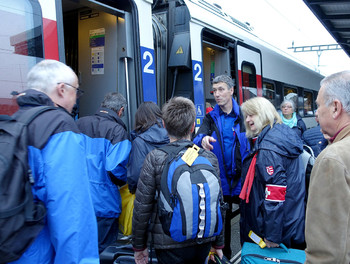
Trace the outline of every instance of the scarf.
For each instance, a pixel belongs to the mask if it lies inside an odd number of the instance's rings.
[[[249,197],[255,174],[256,159],[257,157],[258,151],[254,156],[249,167],[241,192],[239,196],[242,200],[246,200],[246,203],[249,203]]]
[[[291,119],[286,119],[281,112],[281,116],[283,123],[291,128],[295,127],[296,125],[297,127],[297,120],[298,122],[296,115],[296,113],[294,112]]]

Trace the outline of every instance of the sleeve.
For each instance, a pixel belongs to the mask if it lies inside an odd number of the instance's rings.
[[[109,142],[106,152],[106,163],[105,167],[106,171],[110,171],[116,178],[125,182],[126,182],[127,178],[127,166],[129,158],[131,147],[131,142],[127,139],[127,135],[121,137],[121,140],[113,144],[113,143]]]
[[[82,135],[71,132],[62,132],[52,136],[42,151],[42,155],[44,163],[43,168],[43,172],[46,188],[46,196],[47,218],[50,234],[50,238],[55,250],[55,259],[54,263],[98,263],[99,258],[97,240],[98,242],[96,218],[89,190],[89,186],[84,142]]]
[[[133,238],[132,243],[135,250],[138,251],[145,249],[147,246],[147,234],[150,220],[152,213],[156,191],[156,177],[155,164],[153,152],[147,155],[145,161],[141,170],[140,177],[137,186],[135,197],[133,214],[132,223],[132,228]]]
[[[137,138],[132,142],[132,146],[130,154],[129,163],[127,169],[127,182],[131,193],[135,193],[137,186],[138,181],[143,163],[147,154],[146,148],[144,144],[147,144]]]
[[[306,215],[306,231],[305,229],[307,247],[306,250],[306,263],[311,264],[342,263],[350,263],[349,249],[350,239],[349,233],[350,197],[349,187],[350,177],[348,173],[348,167],[344,164],[333,158],[322,158],[320,156],[312,171]]]
[[[286,171],[283,165],[283,157],[275,152],[266,150],[260,150],[258,155],[259,159],[257,163],[257,167],[260,176],[260,180],[264,186],[263,187],[264,197],[262,205],[263,211],[264,224],[265,238],[270,241],[278,244],[282,242],[282,231],[284,224],[284,204],[286,193],[287,184],[286,175]]]
[[[204,117],[203,122],[198,131],[193,139],[193,143],[200,147],[202,147],[201,143],[203,138],[208,135],[211,135],[212,133],[212,131],[210,129],[211,125],[211,121],[207,115],[209,115],[208,114]]]
[[[300,124],[301,131],[302,135],[307,129],[305,123],[302,119],[299,120]]]

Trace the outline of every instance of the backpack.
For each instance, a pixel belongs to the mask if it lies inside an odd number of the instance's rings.
[[[175,241],[180,242],[191,239],[198,239],[216,236],[220,234],[223,225],[221,208],[222,202],[222,194],[220,180],[215,169],[207,158],[203,154],[204,150],[193,144],[178,146],[167,145],[158,149],[169,154],[161,177],[161,183],[158,201],[158,214],[164,233],[168,235]],[[190,166],[184,161],[186,153],[190,150],[198,153],[198,157],[194,158],[193,164]]]
[[[308,191],[311,173],[313,166],[315,162],[316,158],[312,149],[312,148],[307,145],[304,144],[303,147],[303,151],[301,155],[304,167],[305,173],[305,182],[306,194],[305,199],[307,202],[308,195]]]
[[[58,108],[51,106],[40,106],[29,109],[19,116],[15,116],[0,115],[0,147],[1,151],[0,156],[0,263],[10,262],[18,259],[31,244],[44,226],[44,218],[46,214],[46,210],[42,202],[38,201],[34,201],[31,186],[34,182],[28,162],[28,138],[27,125],[42,112]]]

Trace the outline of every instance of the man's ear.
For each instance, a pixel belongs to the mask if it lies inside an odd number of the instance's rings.
[[[193,122],[193,124],[191,128],[190,132],[193,133],[195,129],[195,122]]]
[[[341,102],[337,99],[335,99],[332,104],[333,111],[332,115],[333,119],[336,119],[341,115],[342,111],[343,111]]]
[[[124,107],[121,107],[118,112],[117,115],[120,117],[122,117],[124,111]]]
[[[66,91],[64,87],[64,84],[63,83],[59,83],[59,85],[58,83],[55,90],[55,94],[56,93],[58,97],[64,97],[64,95]]]

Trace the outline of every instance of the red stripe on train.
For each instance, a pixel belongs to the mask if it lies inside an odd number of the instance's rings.
[[[44,44],[44,49],[45,59],[50,59],[59,60],[58,44],[57,27],[57,22],[49,19],[43,18],[43,24]]]

